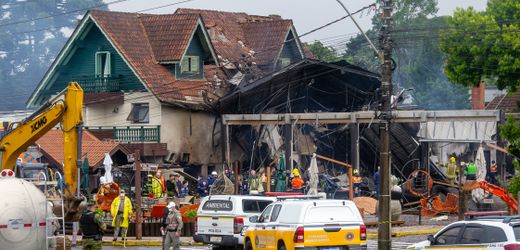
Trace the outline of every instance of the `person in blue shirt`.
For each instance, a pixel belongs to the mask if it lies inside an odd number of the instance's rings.
[[[373,179],[376,191],[376,199],[379,195],[380,189],[380,167],[378,166],[377,170],[374,174]]]
[[[205,178],[201,176],[199,176],[198,180],[197,189],[197,193],[200,197],[204,197],[209,195],[209,191],[208,180]]]
[[[184,198],[189,195],[189,184],[187,180],[184,180],[182,183],[182,187],[178,190],[180,190],[179,198]]]

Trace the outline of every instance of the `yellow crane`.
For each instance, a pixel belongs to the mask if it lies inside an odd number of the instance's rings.
[[[78,164],[81,164],[81,159],[79,154],[81,151],[81,130],[83,119],[82,115],[83,101],[83,91],[78,83],[70,82],[68,87],[45,104],[29,117],[18,123],[12,124],[5,134],[0,140],[0,165],[2,169],[13,169],[20,154],[25,151],[27,147],[32,145],[40,138],[50,130],[60,124],[64,134],[64,153],[63,172],[65,188],[63,195],[63,205],[65,209],[65,214],[64,216],[66,221],[78,221],[85,205],[86,201],[83,197],[78,197],[75,193],[78,186]]]

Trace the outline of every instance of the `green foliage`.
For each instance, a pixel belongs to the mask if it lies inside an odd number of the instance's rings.
[[[193,209],[192,209],[185,211],[184,217],[189,220],[195,220],[197,216],[197,210]]]
[[[328,62],[335,62],[340,60],[341,59],[337,54],[337,53],[333,48],[324,46],[320,41],[317,41],[311,44],[305,44],[313,54],[315,58],[321,61]]]
[[[518,75],[520,68],[520,27],[517,21],[520,16],[520,4],[518,0],[489,0],[486,11],[478,12],[471,8],[465,9],[457,9],[452,17],[448,18],[448,28],[442,33],[441,46],[442,51],[448,56],[445,69],[449,79],[454,82],[467,86],[475,85],[487,77],[496,79],[496,84],[499,89],[509,88],[514,91],[520,84],[520,79]]]
[[[446,19],[442,17],[432,17],[437,11],[437,1],[429,0],[406,0],[396,2],[394,16],[396,26],[391,34],[394,45],[393,58],[396,63],[396,68],[393,74],[393,83],[398,87],[415,89],[414,97],[419,106],[426,109],[462,109],[469,107],[467,87],[453,84],[446,76],[443,69],[445,58],[439,48],[438,29],[446,25]],[[379,60],[373,50],[368,47],[368,42],[360,35],[349,40],[344,58],[349,62],[375,72],[379,71]],[[379,35],[380,15],[375,15],[373,21],[374,27],[366,33],[372,41],[378,41]]]
[[[507,140],[510,144],[507,149],[509,153],[510,153],[517,157],[520,157],[520,121],[516,119],[512,116],[509,116],[504,124],[500,125],[500,132],[501,136]]]
[[[31,1],[3,0],[1,5],[0,24],[0,85],[4,91],[0,91],[0,110],[24,109],[27,99],[65,43],[67,38],[63,31],[67,27],[72,30],[77,23],[78,19],[86,12],[86,8],[103,5],[102,0],[45,0]],[[85,10],[75,12],[78,8]],[[23,22],[32,19],[38,19],[33,21]],[[102,9],[106,9],[105,5]]]
[[[518,174],[511,179],[509,181],[507,184],[507,191],[512,194],[514,195],[518,194],[519,191],[520,193],[520,177]],[[520,164],[517,160],[513,160],[513,165],[516,171],[520,171]]]

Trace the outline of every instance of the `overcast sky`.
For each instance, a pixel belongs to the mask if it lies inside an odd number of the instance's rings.
[[[292,19],[298,33],[301,34],[341,17],[347,14],[335,0],[193,0],[188,2],[149,11],[145,13],[172,13],[178,8],[186,8],[209,9],[262,15],[277,14],[286,19]],[[353,23],[349,18],[335,24],[301,38],[304,42],[308,41],[321,40],[326,44],[334,46],[336,44],[341,43],[354,33],[358,33],[358,31]],[[147,9],[166,5],[182,1],[180,0],[128,0],[120,3],[110,5],[109,9],[114,11],[137,12]],[[472,6],[478,10],[484,10],[488,0],[438,0],[438,4],[439,10],[438,15],[451,15],[456,7],[467,7]],[[342,0],[350,12],[354,12],[368,5],[372,4],[375,0]],[[375,12],[366,10],[354,16],[359,23],[365,31],[371,26],[371,18]],[[106,2],[111,2],[114,0],[103,0]]]

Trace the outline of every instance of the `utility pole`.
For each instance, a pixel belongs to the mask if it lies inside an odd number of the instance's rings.
[[[392,0],[383,0],[383,24],[380,33],[380,45],[382,57],[381,72],[381,99],[382,97],[380,132],[380,183],[379,206],[378,249],[383,250],[391,250],[391,223],[390,210],[391,206],[390,187],[391,168],[390,147],[391,109],[392,79],[392,42],[390,36],[392,21]]]
[[[141,186],[142,188],[141,175],[141,167],[140,152],[139,150],[135,150],[134,156],[135,172],[135,187],[136,219],[136,227],[135,231],[137,240],[141,240],[142,238],[142,208],[141,210],[142,199],[141,195],[142,191]]]

